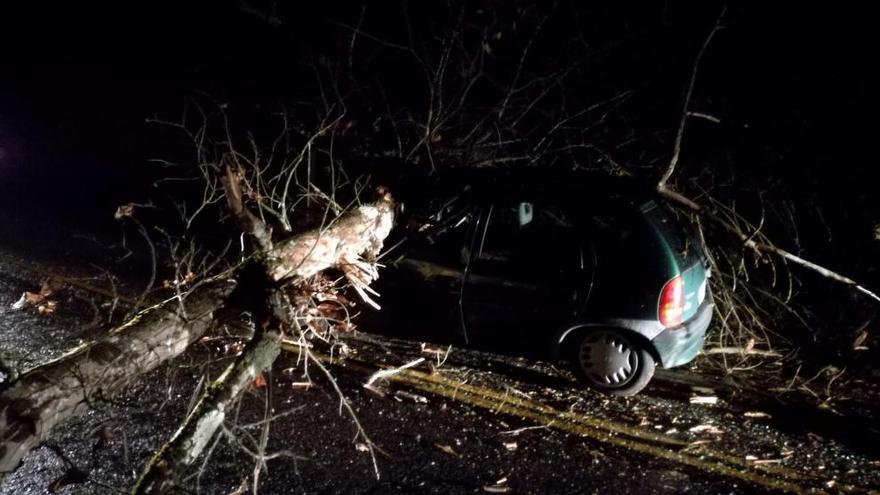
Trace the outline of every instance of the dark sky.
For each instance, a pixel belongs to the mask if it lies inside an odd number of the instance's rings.
[[[15,195],[63,197],[86,195],[94,202],[120,202],[142,178],[145,160],[162,146],[144,123],[146,116],[175,114],[182,107],[185,96],[201,90],[222,99],[277,98],[297,93],[296,80],[313,55],[338,49],[339,29],[332,21],[355,23],[362,9],[359,2],[277,2],[281,26],[254,15],[252,7],[271,9],[272,1],[242,3],[235,0],[156,1],[136,0],[124,2],[4,2],[0,15],[0,187],[13,185]],[[750,2],[731,6],[726,26],[708,51],[693,100],[700,108],[724,119],[724,132],[695,123],[689,148],[697,159],[725,147],[742,170],[776,168],[805,191],[822,186],[832,195],[865,194],[875,168],[878,99],[875,69],[878,45],[867,6],[788,2]],[[616,54],[601,69],[650,80],[657,89],[652,95],[658,108],[677,109],[685,87],[689,64],[720,8],[720,2],[622,2],[614,6],[584,7],[585,20],[598,43],[628,36],[636,37],[636,48]],[[367,2],[368,24],[376,32],[400,30],[394,18],[399,2]],[[658,115],[674,129],[675,115]],[[419,13],[409,2],[412,15],[430,15],[430,7]],[[39,183],[47,189],[32,190]]]

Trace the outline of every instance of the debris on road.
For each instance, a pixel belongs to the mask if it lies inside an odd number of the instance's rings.
[[[403,365],[395,368],[381,370],[373,373],[364,385],[364,387],[369,389],[375,382],[381,379],[387,378],[408,369],[418,365],[426,360],[423,358],[418,358]]]
[[[39,292],[35,292],[25,291],[19,299],[10,306],[15,310],[21,310],[29,306],[37,307],[38,314],[45,316],[54,314],[57,302],[48,298],[54,293],[56,288],[51,285],[48,281],[44,281],[41,286]]]
[[[718,398],[715,394],[715,390],[707,387],[691,386],[692,394],[689,400],[690,404],[699,404],[714,405],[718,403]]]
[[[451,446],[443,444],[435,443],[434,446],[436,447],[445,453],[446,453],[455,457],[460,457],[460,454],[455,451]]]
[[[420,403],[424,404],[428,403],[428,399],[424,396],[408,392],[401,390],[396,390],[393,395],[397,401],[402,402],[405,400],[410,401],[416,403]]]
[[[761,459],[753,455],[746,455],[745,458],[746,460],[755,465],[772,464],[776,464],[781,463],[783,459]]]
[[[701,424],[690,428],[688,431],[697,434],[704,433],[708,434],[719,435],[724,432],[716,426],[711,424]]]
[[[496,481],[494,484],[485,486],[483,488],[484,491],[490,493],[507,493],[511,492],[511,488],[506,485],[508,478],[505,476]]]

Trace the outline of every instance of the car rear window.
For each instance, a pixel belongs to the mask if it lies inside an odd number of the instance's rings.
[[[660,234],[666,241],[678,257],[679,261],[687,265],[702,261],[704,257],[702,249],[696,236],[688,225],[674,216],[669,210],[656,202],[652,200],[642,205],[640,209],[643,215],[647,220]]]

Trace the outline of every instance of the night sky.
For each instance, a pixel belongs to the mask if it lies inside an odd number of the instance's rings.
[[[26,211],[75,223],[112,210],[116,204],[145,198],[151,173],[146,159],[168,152],[165,136],[145,124],[146,117],[176,115],[189,95],[205,93],[220,101],[255,106],[295,101],[313,89],[305,80],[315,60],[339,55],[349,34],[340,25],[354,25],[365,11],[364,29],[393,39],[401,34],[401,2],[278,2],[274,11],[281,23],[262,14],[272,12],[272,2],[213,1],[139,1],[110,3],[28,2],[0,6],[0,186],[7,214]],[[720,126],[692,120],[686,136],[681,173],[685,176],[699,175],[706,162],[720,163],[760,185],[779,189],[790,199],[824,207],[822,221],[843,232],[843,238],[865,246],[860,255],[868,258],[878,251],[869,240],[880,210],[875,197],[877,116],[876,36],[867,7],[854,3],[847,7],[786,2],[748,2],[730,6],[723,29],[706,53],[694,95],[693,108],[721,118]],[[621,111],[620,122],[633,122],[633,131],[604,137],[609,142],[635,142],[620,152],[621,160],[659,169],[667,157],[693,58],[723,5],[715,2],[625,2],[613,7],[561,2],[546,35],[536,45],[537,58],[558,56],[564,23],[569,20],[566,9],[576,9],[587,43],[597,47],[614,46],[587,73],[587,79],[566,82],[599,93],[634,88],[637,96]],[[415,22],[435,16],[436,3],[410,2],[407,10]],[[396,64],[370,60],[373,53],[366,49],[359,55],[391,81]],[[803,214],[808,232],[817,215]],[[398,82],[404,94],[411,83],[406,79]],[[822,250],[822,234],[816,234],[816,249]]]

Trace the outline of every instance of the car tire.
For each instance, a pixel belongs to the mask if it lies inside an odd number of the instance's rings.
[[[655,370],[655,361],[647,346],[624,331],[608,328],[589,330],[583,334],[574,347],[573,366],[574,370],[581,380],[595,389],[614,396],[631,396],[637,394],[650,382]]]

